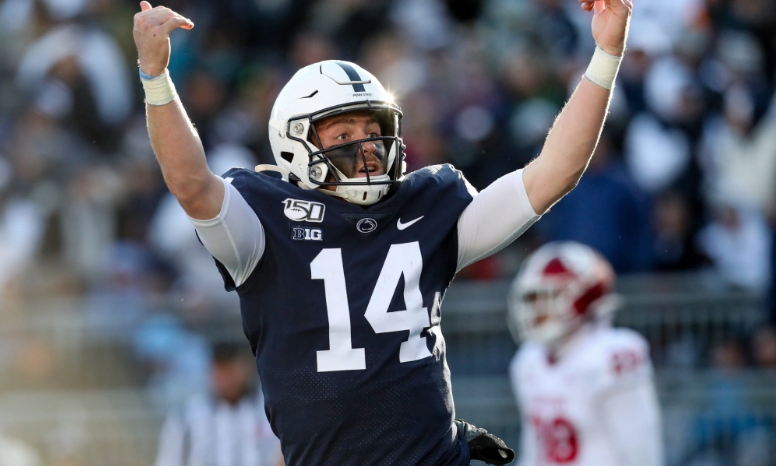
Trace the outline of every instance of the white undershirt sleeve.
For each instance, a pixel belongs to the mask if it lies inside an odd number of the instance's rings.
[[[463,212],[458,221],[458,263],[457,270],[497,252],[512,242],[541,217],[534,212],[530,203],[523,180],[523,170],[519,170],[501,177],[474,197],[472,201]]]
[[[265,239],[263,227],[258,217],[237,189],[228,181],[224,179],[225,189],[224,200],[218,216],[209,220],[199,220],[188,217],[195,227],[201,241],[210,253],[214,257],[226,268],[237,287],[243,284],[251,274],[259,262],[263,254],[265,246]]]
[[[185,428],[177,417],[173,415],[169,415],[165,422],[160,435],[157,455],[154,466],[184,466],[184,459],[187,455],[184,451],[185,445]]]
[[[663,459],[662,438],[658,399],[651,379],[646,379],[635,385],[606,394],[603,400],[602,413],[608,427],[608,431],[616,447],[620,462],[624,466],[663,466]]]

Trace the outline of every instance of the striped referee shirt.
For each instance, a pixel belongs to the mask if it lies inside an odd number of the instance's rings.
[[[264,410],[263,395],[258,391],[246,396],[235,406],[214,397],[199,396],[189,400],[181,411],[174,412],[169,415],[162,429],[155,466],[278,466],[283,464],[279,441],[272,431]]]

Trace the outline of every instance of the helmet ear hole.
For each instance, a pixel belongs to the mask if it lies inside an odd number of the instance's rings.
[[[294,157],[294,154],[290,152],[281,152],[281,157],[288,162],[291,163]]]

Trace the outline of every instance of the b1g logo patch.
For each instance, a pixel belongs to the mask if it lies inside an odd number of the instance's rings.
[[[322,231],[320,228],[302,227],[294,227],[292,239],[299,241],[322,241]]]
[[[325,205],[321,203],[307,201],[288,198],[283,202],[284,206],[284,213],[287,218],[294,221],[303,221],[319,223],[323,221],[325,210]]]

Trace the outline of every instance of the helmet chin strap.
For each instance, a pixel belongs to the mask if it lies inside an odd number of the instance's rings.
[[[376,203],[386,195],[390,188],[390,184],[381,184],[379,185],[354,185],[336,186],[335,190],[331,190],[323,188],[318,188],[318,190],[329,195],[341,198],[349,202],[360,205],[371,205]],[[386,174],[381,176],[372,177],[372,181],[390,181],[390,177]],[[351,179],[343,177],[343,181],[350,181]]]
[[[530,332],[529,338],[537,341],[549,348],[556,348],[561,345],[566,338],[572,333],[576,327],[570,328],[558,321],[553,321],[542,324],[540,327],[534,327]]]

